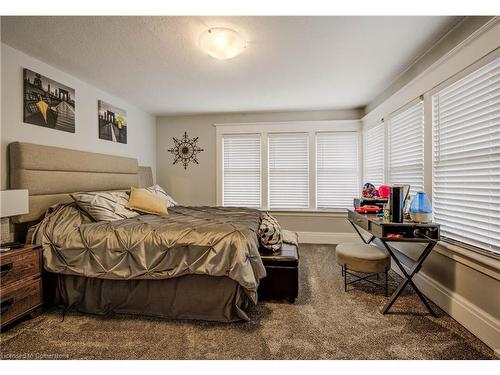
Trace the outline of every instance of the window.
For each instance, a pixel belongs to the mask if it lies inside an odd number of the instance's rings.
[[[384,123],[382,122],[377,125],[367,130],[363,135],[363,153],[364,157],[363,161],[364,169],[364,179],[363,183],[370,182],[377,187],[385,183],[384,171],[385,159],[385,136],[384,132],[385,130]]]
[[[257,207],[261,207],[261,157],[260,134],[254,134],[246,135],[224,135],[223,140],[223,206],[236,206]]]
[[[359,196],[360,178],[360,151],[359,147],[361,122],[357,120],[330,120],[326,121],[302,121],[232,124],[216,124],[217,164],[217,204],[225,206],[240,206],[255,207],[264,210],[307,210],[326,209],[333,211],[339,211],[352,206],[353,198]]]
[[[500,59],[497,59],[447,87],[432,96],[434,143],[433,184],[433,198],[434,218],[441,226],[441,234],[449,239],[458,241],[500,254]]]
[[[359,195],[358,152],[358,133],[354,132],[328,132],[326,133],[317,133],[316,138],[316,157],[317,169],[316,173],[317,185],[317,208],[345,208],[352,207],[353,202],[353,198]]]
[[[389,180],[391,184],[411,184],[410,196],[419,191],[423,191],[424,177],[424,109],[423,102],[419,100],[417,103],[412,105],[400,113],[391,117],[389,131]]]
[[[278,208],[309,208],[309,152],[308,147],[309,139],[307,133],[281,133],[277,134],[270,134],[268,138],[269,150],[268,156],[269,162],[269,206],[271,209]]]

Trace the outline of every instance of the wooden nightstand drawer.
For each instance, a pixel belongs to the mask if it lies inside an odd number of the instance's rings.
[[[15,283],[8,287],[2,288],[0,297],[1,305],[1,325],[4,326],[17,318],[42,305],[43,301],[42,288],[42,281],[40,277],[36,279],[29,279],[20,283]]]
[[[0,274],[2,289],[25,278],[33,278],[40,276],[41,268],[40,248],[26,247],[25,249],[19,250],[12,250],[1,254],[0,259],[0,268],[1,272]]]

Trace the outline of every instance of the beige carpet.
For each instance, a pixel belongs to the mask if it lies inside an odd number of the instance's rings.
[[[17,358],[118,359],[493,359],[493,352],[453,319],[441,312],[439,319],[428,316],[414,294],[408,290],[394,307],[391,314],[381,315],[378,310],[386,300],[381,291],[361,285],[344,294],[340,268],[335,264],[334,246],[303,245],[301,249],[300,272],[300,294],[295,304],[281,303],[260,303],[251,311],[252,322],[227,324],[186,321],[170,321],[154,318],[131,316],[101,317],[69,312],[61,323],[61,310],[49,311],[34,319],[26,321],[1,334],[1,352],[3,358]],[[395,279],[390,285],[393,291],[397,283]],[[393,273],[392,278],[400,279]]]

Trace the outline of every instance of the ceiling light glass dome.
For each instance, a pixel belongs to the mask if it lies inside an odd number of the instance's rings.
[[[213,57],[221,60],[233,58],[242,52],[245,48],[245,42],[237,32],[231,29],[225,28],[212,28],[205,31],[200,37],[199,43],[201,48],[208,54]]]

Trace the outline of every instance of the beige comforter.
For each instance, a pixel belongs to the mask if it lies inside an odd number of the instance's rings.
[[[177,206],[169,208],[169,216],[140,215],[134,218],[110,222],[94,222],[74,204],[57,206],[48,213],[35,232],[36,242],[43,246],[44,267],[47,271],[55,273],[106,279],[161,279],[172,278],[190,274],[204,274],[214,276],[227,276],[242,286],[250,300],[256,303],[259,280],[266,275],[258,250],[259,244],[257,233],[260,220],[260,211],[251,209],[212,207],[189,207]]]

